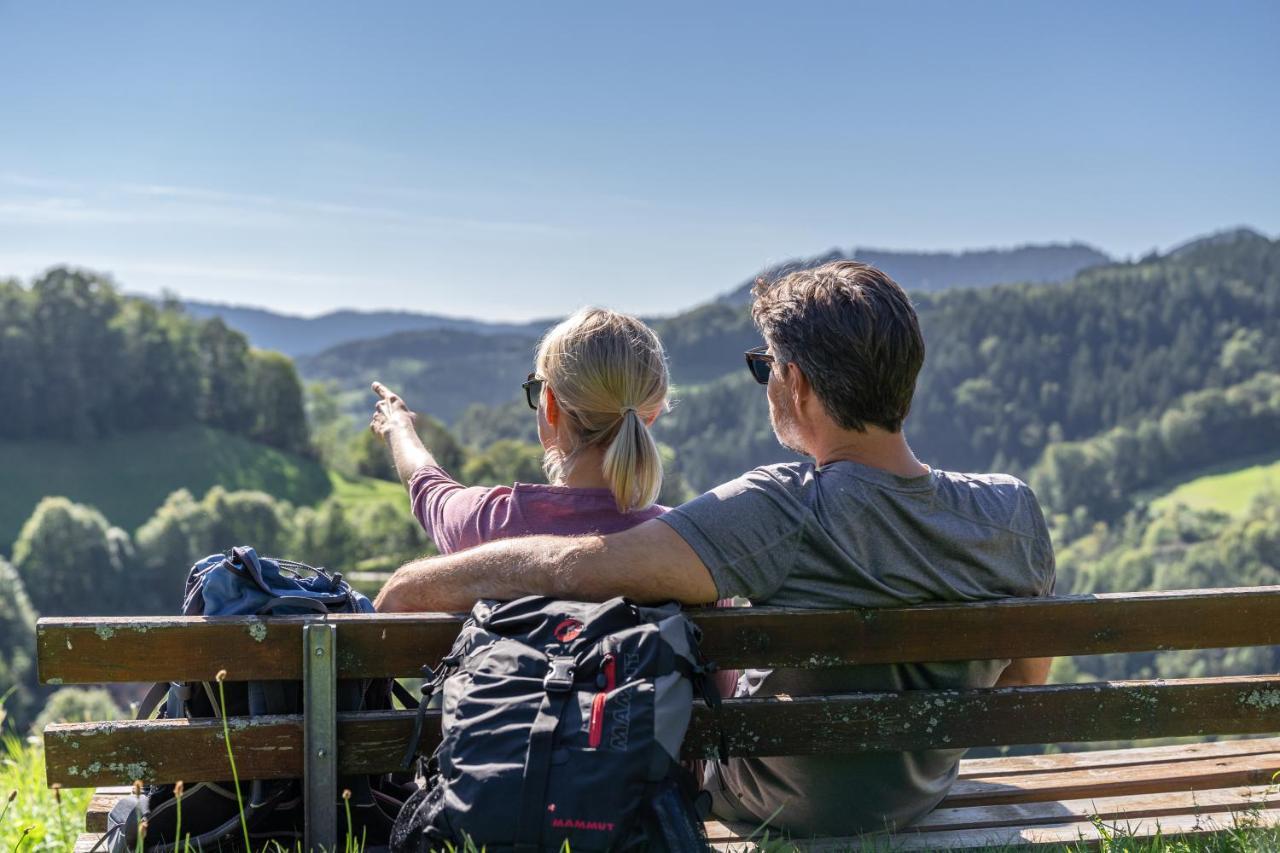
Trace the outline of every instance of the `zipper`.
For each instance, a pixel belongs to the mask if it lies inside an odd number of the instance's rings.
[[[595,695],[593,700],[589,726],[588,746],[593,749],[598,748],[602,739],[605,709],[609,692],[616,688],[616,657],[610,652],[603,657],[601,667],[604,678],[603,690]]]

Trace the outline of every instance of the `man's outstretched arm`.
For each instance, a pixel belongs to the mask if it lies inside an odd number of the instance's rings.
[[[626,531],[603,536],[562,537],[542,536],[500,540],[458,553],[410,562],[396,571],[377,597],[376,608],[382,612],[468,611],[481,598],[508,600],[532,594],[579,600],[600,601],[622,595],[641,602],[676,600],[688,605],[710,603],[717,598],[716,587],[706,566],[680,535],[662,521],[650,520]]]

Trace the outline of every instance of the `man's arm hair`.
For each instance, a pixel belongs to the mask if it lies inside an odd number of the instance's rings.
[[[499,540],[452,555],[422,559],[406,564],[396,571],[377,597],[376,608],[383,612],[467,611],[480,599],[511,600],[531,593],[572,600],[601,601],[620,595],[644,603],[672,600],[691,605],[709,603],[718,597],[710,572],[687,542],[668,525],[655,519],[619,533],[576,537],[541,536]]]
[[[998,687],[1031,686],[1045,684],[1048,679],[1050,669],[1053,661],[1052,657],[1036,658],[1013,659],[1001,674],[994,686]]]

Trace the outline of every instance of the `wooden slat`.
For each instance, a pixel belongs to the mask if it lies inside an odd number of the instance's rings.
[[[775,608],[690,611],[704,633],[705,655],[727,669],[748,666],[818,668],[866,663],[985,659],[1280,644],[1280,587],[1075,596],[858,611],[799,611]],[[37,628],[40,678],[46,684],[209,679],[222,668],[235,680],[300,678],[300,616],[270,619],[177,617],[115,618],[43,618]],[[342,677],[411,676],[443,656],[456,634],[460,617],[442,614],[329,617],[339,625],[339,672]]]
[[[1102,797],[1269,784],[1280,766],[1280,753],[1206,758],[1183,762],[1133,766],[1082,768],[1050,774],[1036,773],[1023,776],[1000,776],[996,781],[962,780],[955,784],[940,807],[951,808],[1074,799],[1092,796]]]
[[[100,786],[94,792],[86,811],[85,820],[85,830],[91,833],[104,833],[107,828],[107,816],[111,809],[120,798],[131,793],[131,787],[125,786]]]
[[[1027,826],[1057,824],[1066,821],[1087,820],[1095,816],[1107,821],[1173,815],[1231,811],[1236,812],[1267,808],[1280,808],[1280,789],[1269,784],[1192,790],[1184,788],[1162,793],[1148,793],[1119,796],[1090,796],[1083,798],[958,808],[938,808],[912,826],[912,831],[949,831],[1007,826]]]
[[[73,853],[90,853],[94,851],[102,837],[102,833],[86,833],[78,836],[73,849]],[[97,849],[100,851],[104,848],[98,847]]]
[[[960,691],[932,691],[782,699],[740,699],[726,702],[719,714],[730,755],[846,754],[866,751],[1180,736],[1200,734],[1262,733],[1280,730],[1280,677],[1240,677],[1169,682],[1134,682]],[[134,778],[159,781],[222,779],[228,772],[217,720],[59,724],[45,730],[45,747],[49,780],[72,788],[129,781]],[[300,717],[261,717],[236,721],[232,738],[242,779],[300,776]],[[340,718],[340,763],[343,773],[383,772],[396,767],[411,731],[414,711],[370,713]],[[711,712],[698,707],[685,740],[685,755],[696,758],[714,754],[720,741]],[[438,725],[434,716],[427,730],[438,737]]]
[[[982,829],[1007,830],[1091,821],[1095,817],[1110,824],[1147,818],[1164,818],[1211,813],[1235,813],[1277,808],[1280,804],[1280,790],[1270,785],[1198,791],[1180,791],[1171,793],[1098,798],[954,809],[937,809],[899,834],[898,838],[908,838],[921,833],[951,833]],[[750,822],[711,820],[704,825],[710,841],[723,843],[758,836],[758,826]]]
[[[1018,849],[1027,846],[1095,845],[1105,837],[1091,822],[1081,821],[1034,827],[1008,827],[925,833],[906,833],[888,838],[881,836],[819,839],[797,843],[794,849],[808,853],[847,853],[852,850],[921,851],[964,850],[977,848]],[[1106,826],[1106,831],[1137,838],[1202,835],[1241,828],[1280,826],[1280,810],[1265,809],[1243,815],[1231,811],[1120,820]],[[755,848],[739,840],[713,842],[712,849],[728,853],[747,853]]]
[[[1134,747],[1106,750],[1090,750],[1040,755],[1014,756],[962,760],[959,769],[959,779],[979,778],[990,781],[1009,775],[1023,775],[1039,772],[1049,773],[1078,768],[1089,767],[1141,765],[1184,761],[1197,758],[1254,755],[1269,753],[1280,753],[1280,739],[1267,737],[1180,744],[1155,747]]]

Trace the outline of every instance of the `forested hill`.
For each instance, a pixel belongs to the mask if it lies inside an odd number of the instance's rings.
[[[134,431],[203,424],[287,451],[309,452],[310,444],[301,385],[290,359],[278,353],[251,348],[245,336],[218,319],[197,320],[184,313],[179,305],[123,296],[105,279],[84,271],[54,268],[26,287],[13,279],[0,281],[0,439],[89,439]]]
[[[1006,249],[971,250],[960,252],[918,252],[863,248],[852,249],[847,252],[837,249],[813,258],[797,259],[767,269],[761,275],[772,278],[790,271],[836,260],[854,259],[876,266],[914,291],[931,292],[1004,283],[1024,282],[1041,283],[1066,281],[1085,268],[1111,263],[1112,259],[1093,247],[1080,243],[1029,245]],[[721,299],[737,304],[749,303],[753,277]]]
[[[1240,383],[1262,369],[1280,369],[1280,243],[1246,230],[1193,242],[1165,256],[1090,268],[1061,284],[1021,284],[914,294],[929,350],[907,430],[913,445],[930,463],[953,470],[1008,470],[1025,475],[1050,443],[1086,439],[1116,426],[1158,416],[1188,393]],[[772,439],[764,398],[742,368],[741,351],[760,342],[745,306],[721,301],[654,322],[670,354],[678,404],[657,423],[661,439],[676,449],[679,468],[694,488],[705,488],[754,465],[790,458]],[[534,337],[418,332],[356,344],[301,361],[300,368],[309,379],[334,379],[360,409],[367,408],[367,381],[379,375],[390,377],[414,404],[461,427],[464,439],[482,441],[530,435],[527,415],[518,405],[496,406],[517,399],[519,381],[532,363]],[[452,417],[470,402],[486,404],[459,422]]]
[[[1064,285],[1016,285],[915,296],[929,350],[907,431],[914,447],[929,463],[953,470],[1009,470],[1024,474],[1051,442],[1088,438],[1116,426],[1162,415],[1187,393],[1233,385],[1263,370],[1280,368],[1280,243],[1249,232],[1228,241],[1209,241],[1177,255],[1088,270]],[[753,465],[787,458],[770,436],[764,401],[744,372],[736,372],[683,393],[679,407],[662,423],[663,439],[675,447],[687,480],[702,488]],[[731,335],[719,334],[726,350],[739,344]],[[1217,449],[1219,457],[1233,453],[1228,443]]]

